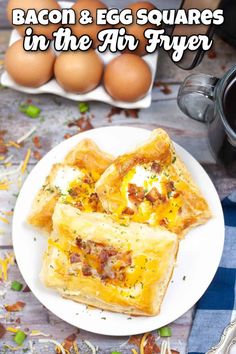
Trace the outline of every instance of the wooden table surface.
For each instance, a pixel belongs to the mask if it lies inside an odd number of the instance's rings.
[[[203,166],[209,174],[221,198],[227,195],[236,188],[236,180],[228,176],[223,167],[216,164],[208,148],[206,125],[192,120],[182,114],[177,106],[176,99],[180,83],[189,73],[177,68],[170,60],[165,53],[161,53],[157,70],[157,81],[162,83],[154,86],[152,104],[150,108],[137,112],[137,117],[133,112],[117,111],[110,119],[111,107],[105,104],[92,102],[89,104],[90,108],[89,121],[94,128],[103,126],[118,125],[144,127],[151,129],[158,127],[163,127],[177,143],[181,145],[195,157]],[[17,168],[24,158],[28,149],[32,151],[25,178],[37,162],[37,160],[69,135],[79,132],[79,126],[83,123],[78,107],[78,103],[50,95],[31,96],[4,88],[0,88],[0,134],[4,132],[3,138],[5,142],[16,141],[35,126],[35,133],[25,141],[21,148],[9,147],[6,157],[12,155],[11,166],[6,167],[4,161],[0,161],[0,184],[1,182],[1,173]],[[137,347],[127,342],[129,338],[125,337],[108,337],[94,334],[77,329],[59,319],[44,308],[37,300],[31,292],[13,292],[10,288],[11,280],[17,280],[25,284],[16,263],[9,268],[9,282],[0,282],[0,322],[6,327],[20,328],[30,334],[32,330],[38,330],[61,342],[70,334],[77,333],[77,342],[81,354],[92,353],[83,340],[88,340],[98,347],[98,353],[106,354],[116,351],[126,354],[131,353],[131,349]],[[6,253],[12,253],[11,228],[11,211],[13,211],[19,189],[16,175],[8,176],[12,183],[8,191],[0,191],[0,256],[3,258]],[[210,73],[219,77],[236,62],[236,51],[216,37],[214,55],[206,55],[201,65],[192,72]],[[177,350],[182,354],[186,353],[186,346],[194,310],[192,309],[170,325],[173,333],[171,340],[171,348]],[[32,120],[19,112],[19,105],[23,102],[29,101],[43,109],[39,119]],[[54,344],[46,347],[38,342],[39,337],[28,336],[23,346],[17,353],[24,353],[32,341],[36,353],[54,353]],[[3,67],[4,53],[7,47],[10,31],[3,28],[0,32],[0,63]],[[9,314],[4,308],[5,303],[12,304],[17,301],[23,301],[26,305],[22,311]],[[4,344],[13,345],[12,332],[8,332],[0,342],[0,353],[11,353],[11,350],[4,348]],[[34,136],[40,137],[41,147],[36,147]],[[1,0],[0,5],[2,9],[6,2]],[[1,218],[6,218],[9,223],[4,223]],[[0,20],[4,18],[1,13]],[[77,124],[69,124],[73,121]],[[23,238],[23,234],[18,236]]]

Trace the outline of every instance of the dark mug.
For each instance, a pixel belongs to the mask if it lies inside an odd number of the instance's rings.
[[[217,162],[223,162],[229,174],[236,177],[236,66],[230,70],[220,79],[208,75],[200,74],[194,74],[187,77],[181,86],[178,95],[178,104],[183,113],[196,120],[204,122],[208,125],[208,138],[211,151]]]

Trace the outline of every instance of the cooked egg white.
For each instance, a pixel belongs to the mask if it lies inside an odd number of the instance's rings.
[[[52,185],[60,190],[61,194],[65,195],[69,194],[69,192],[70,186],[73,181],[80,180],[85,176],[83,172],[79,169],[73,167],[67,166],[65,166],[57,171],[55,178]]]

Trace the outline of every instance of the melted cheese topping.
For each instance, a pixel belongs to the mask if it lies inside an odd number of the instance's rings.
[[[170,178],[171,174],[168,168],[162,169],[160,173],[157,173],[151,170],[151,165],[137,165],[127,173],[122,182],[121,189],[121,193],[127,205],[122,205],[119,212],[123,211],[125,206],[136,211],[132,218],[133,221],[145,223],[147,222],[152,225],[162,224],[163,220],[170,226],[175,224],[179,210],[181,210],[183,203],[181,195],[174,197],[174,192],[168,190],[168,183],[170,183]],[[149,200],[145,199],[137,206],[135,206],[130,199],[128,190],[131,183],[138,187],[142,187],[146,196],[154,187],[163,198],[167,198],[165,202],[162,201],[158,204],[152,204]],[[178,181],[172,181],[175,185],[180,183]]]

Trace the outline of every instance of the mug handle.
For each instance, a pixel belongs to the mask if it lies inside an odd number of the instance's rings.
[[[178,93],[177,102],[179,107],[184,114],[193,119],[203,122],[207,122],[207,112],[209,108],[213,106],[214,98],[214,93],[217,83],[220,80],[217,78],[209,75],[201,74],[193,74],[188,76],[181,85]]]

